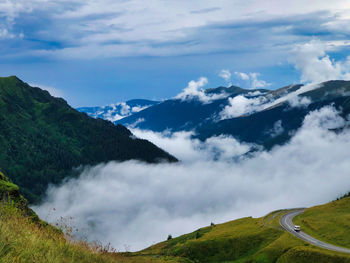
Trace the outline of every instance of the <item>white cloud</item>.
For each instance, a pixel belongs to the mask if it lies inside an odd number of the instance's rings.
[[[139,118],[133,123],[128,125],[128,128],[134,128],[140,123],[144,122],[146,120],[143,118]]]
[[[103,110],[96,112],[95,117],[95,118],[100,117],[101,117],[112,122],[114,122],[123,118],[128,115],[129,111],[126,111],[124,107],[124,110],[122,114],[122,108],[119,111],[120,106],[119,103],[115,104],[108,105],[112,108],[106,111],[108,112],[106,112]],[[102,107],[105,108],[107,107]],[[127,104],[126,106],[128,106]],[[121,106],[122,107],[122,104]]]
[[[250,114],[256,112],[268,109],[276,106],[283,103],[288,103],[292,107],[306,107],[312,102],[310,98],[300,95],[309,91],[317,89],[323,86],[320,84],[308,84],[303,86],[297,90],[286,94],[280,97],[275,97],[270,93],[261,94],[257,97],[252,97],[245,95],[240,95],[232,98],[228,98],[228,104],[224,108],[219,114],[220,119],[226,119],[238,117],[242,115]]]
[[[133,161],[118,163],[113,162],[85,169],[79,178],[70,180],[61,186],[50,188],[48,192],[48,199],[41,205],[34,208],[44,220],[54,221],[60,217],[72,216],[79,229],[91,240],[110,241],[117,249],[123,249],[125,243],[133,250],[140,249],[165,239],[169,233],[174,236],[193,231],[198,228],[208,225],[212,222],[219,223],[245,216],[261,216],[275,209],[309,206],[327,202],[348,191],[350,187],[348,152],[350,145],[350,133],[346,130],[340,133],[329,132],[327,128],[339,127],[345,123],[333,108],[327,107],[321,110],[311,113],[306,117],[303,126],[296,134],[289,144],[274,149],[270,152],[260,152],[250,159],[241,159],[235,162],[224,160],[211,161],[200,159],[196,161],[173,164],[146,164]],[[228,148],[233,140],[227,141],[216,138],[215,147]],[[172,147],[176,147],[176,141],[179,141],[178,152],[186,140],[183,135],[168,139],[174,141]],[[52,207],[57,210],[52,213]]]
[[[294,65],[296,69],[301,71],[301,82],[318,83],[330,80],[336,80],[340,79],[349,80],[350,78],[350,57],[348,57],[346,61],[336,61],[330,58],[330,57],[327,53],[332,47],[324,43],[319,40],[313,40],[304,44],[297,44],[294,48],[289,59],[290,63]]]
[[[297,96],[290,96],[290,98],[288,98],[288,103],[293,107],[302,107],[300,108],[307,107],[310,103],[311,105],[311,99],[308,98],[303,96],[299,96],[295,95]]]
[[[249,74],[251,81],[251,88],[254,89],[264,88],[269,86],[272,84],[270,83],[269,83],[263,80],[260,80],[259,77],[261,74],[259,73],[251,73]]]
[[[309,132],[316,127],[321,127],[325,129],[333,129],[340,128],[345,126],[347,121],[343,119],[335,109],[331,106],[326,106],[321,109],[313,112],[305,117],[304,123],[304,127],[306,130],[305,132],[311,133]]]
[[[236,77],[241,80],[246,81],[248,82],[251,89],[255,89],[264,88],[269,86],[272,84],[260,79],[259,80],[260,73],[253,72],[253,73],[235,72]]]
[[[226,160],[230,160],[235,159],[251,150],[252,145],[238,142],[237,140],[230,136],[225,136],[221,135],[216,137],[212,137],[203,142],[197,139],[191,139],[193,132],[184,132],[186,131],[172,133],[168,131],[160,133],[148,130],[132,129],[132,133],[139,138],[146,139],[152,142],[161,148],[166,150],[171,154],[180,158],[181,158],[181,162],[187,163],[191,163],[199,161],[210,161],[215,159]]]
[[[279,120],[275,122],[273,127],[272,130],[269,131],[269,133],[271,137],[275,137],[281,135],[284,131],[284,129],[282,125],[282,121],[280,120]]]
[[[202,77],[195,81],[193,80],[189,82],[187,87],[184,89],[182,93],[178,94],[175,98],[183,100],[194,99],[192,98],[197,98],[202,101],[206,101],[208,100],[204,91],[202,88],[204,86],[208,84],[208,79],[204,77]]]
[[[126,115],[130,114],[131,108],[131,107],[124,102],[120,103],[119,104],[120,108],[121,106],[120,112],[122,115]]]
[[[249,76],[245,73],[241,72],[234,72],[234,74],[238,77],[243,80],[249,80]]]
[[[11,38],[9,39],[16,37],[5,28],[0,28],[0,39],[2,39]]]
[[[132,107],[131,111],[134,113],[139,112],[143,110],[148,108],[149,106],[150,108],[150,105],[146,105],[144,106],[136,106]]]
[[[223,98],[227,96],[227,94],[207,94],[203,88],[205,86],[208,84],[208,79],[204,77],[202,77],[195,81],[193,80],[189,82],[187,87],[179,94],[175,97],[175,99],[179,99],[183,101],[191,100],[196,99],[202,102],[203,103],[209,103],[213,100],[219,99]]]
[[[232,98],[228,98],[228,104],[224,108],[219,114],[219,119],[226,119],[238,117],[243,115],[247,115],[274,107],[277,105],[284,103],[288,103],[292,107],[306,107],[312,102],[310,98],[303,96],[299,96],[302,94],[312,90],[317,89],[323,87],[319,84],[309,84],[303,86],[297,90],[276,98],[273,94],[269,93],[259,93],[240,95],[236,96]]]
[[[55,88],[50,86],[44,85],[33,83],[29,83],[30,86],[34,87],[38,87],[49,92],[51,96],[62,98],[64,94],[62,90]]]
[[[134,113],[141,111],[151,106],[152,105],[146,105],[142,106],[138,105],[132,107],[130,106],[125,102],[118,102],[118,103],[107,105],[109,106],[104,106],[99,110],[95,112],[92,116],[95,118],[102,118],[110,121],[113,122],[117,121],[131,115]]]
[[[237,117],[259,111],[262,109],[262,105],[269,101],[264,97],[266,96],[261,96],[253,98],[248,98],[242,95],[239,95],[232,98],[228,98],[228,105],[225,106],[223,110],[219,114],[221,119],[227,119]]]
[[[117,57],[150,55],[155,56],[161,56],[208,53],[243,50],[247,48],[255,51],[259,48],[264,53],[266,48],[272,51],[276,49],[283,50],[291,41],[295,41],[295,33],[290,30],[307,15],[314,18],[318,28],[320,22],[316,19],[321,19],[321,27],[342,32],[349,30],[344,25],[348,19],[346,15],[349,8],[347,0],[340,0],[330,6],[328,0],[313,1],[307,8],[303,0],[299,0],[289,3],[285,1],[271,0],[267,2],[239,0],[235,1],[225,0],[217,2],[213,1],[171,1],[153,0],[149,2],[138,0],[125,1],[121,0],[112,1],[108,0],[95,1],[75,0],[71,1],[51,0],[18,0],[0,2],[0,16],[11,30],[13,24],[25,28],[28,32],[24,32],[29,39],[34,38],[42,40],[61,43],[61,48],[44,47],[40,50],[29,49],[31,55],[53,56],[58,59],[67,58],[91,59],[98,57]],[[269,30],[258,30],[251,26],[251,22],[263,23],[270,19],[282,20],[286,25],[269,25]],[[37,17],[37,24],[32,20],[31,29],[20,23],[25,23],[26,18]],[[226,29],[217,25],[238,24],[237,30]],[[240,26],[245,23],[249,26],[240,32]],[[346,41],[346,37],[341,38],[339,33],[337,39]],[[42,26],[42,21],[48,21],[45,27]],[[305,38],[297,34],[298,39]],[[16,31],[15,36],[22,34]],[[287,21],[292,18],[296,20]]]
[[[225,69],[224,69],[220,71],[219,76],[224,79],[224,80],[228,82],[228,80],[229,82],[231,78],[231,74],[229,70]]]

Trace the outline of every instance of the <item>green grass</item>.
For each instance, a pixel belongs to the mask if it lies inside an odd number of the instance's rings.
[[[114,250],[108,246],[103,246],[98,243],[91,243],[73,240],[71,233],[74,230],[68,225],[63,226],[65,230],[65,234],[60,230],[40,220],[37,216],[28,206],[28,201],[20,195],[18,186],[9,181],[5,175],[0,172],[0,262],[3,263],[21,262],[52,263],[70,262],[81,263],[99,262],[104,263],[116,262],[133,263],[152,262],[156,263],[160,262],[177,263],[187,262],[185,259],[178,259],[174,257],[167,257],[156,255],[149,256],[145,255],[135,255],[131,253],[110,253]]]
[[[95,252],[93,247],[83,243],[78,243],[74,244],[67,241],[61,232],[50,226],[42,226],[31,221],[19,213],[16,208],[2,204],[0,208],[0,262],[4,263],[17,262],[76,262],[117,262],[113,258],[108,255],[104,255],[99,251],[97,246]]]
[[[6,181],[4,181],[0,180],[0,189],[1,189],[5,191],[11,192],[14,191],[18,191],[19,189],[20,188],[16,185],[10,182]]]
[[[153,263],[246,263],[323,263],[329,262],[350,263],[350,256],[314,247],[295,237],[281,228],[279,224],[280,216],[291,210],[281,210],[272,212],[264,217],[258,218],[247,217],[221,224],[208,226],[187,234],[157,244],[139,252],[131,253],[117,253],[112,250],[97,243],[74,241],[69,232],[65,234],[60,230],[40,220],[27,206],[28,202],[19,193],[18,187],[12,183],[0,172],[0,203],[0,263],[21,262],[51,262],[55,263],[62,262],[88,263],[93,262]],[[320,235],[336,243],[342,242],[345,246],[348,242],[349,233],[350,196],[325,205],[311,208],[297,218],[307,232],[307,225],[316,233],[310,233],[316,237]],[[70,226],[64,228],[69,230]],[[317,228],[312,226],[316,224]]]
[[[346,197],[336,201],[331,202],[327,204],[313,207],[308,209],[303,213],[294,219],[295,224],[299,224],[305,232],[323,241],[340,246],[350,248],[350,197]]]
[[[0,203],[0,263],[26,262],[47,263],[113,263],[159,263],[163,262],[170,263],[183,263],[188,262],[184,259],[155,255],[151,256],[139,255],[135,255],[131,253],[108,253],[107,248],[97,243],[90,243],[78,241],[72,241],[60,231],[49,225],[45,225],[34,222],[29,218],[22,215],[17,208],[5,203]]]
[[[267,226],[265,218],[254,218],[248,217],[222,224],[206,227],[189,234],[181,236],[165,242],[160,243],[141,252],[139,254],[150,255],[155,254],[177,256],[188,259],[192,262],[249,262],[251,259],[254,262],[274,262],[280,255],[293,246],[302,245],[303,243],[287,233],[286,233],[271,221]]]
[[[277,263],[294,262],[298,263],[341,262],[350,262],[350,256],[330,251],[315,247],[295,237],[281,228],[279,222],[281,216],[291,210],[279,210],[271,213],[261,218],[244,218],[218,225],[205,227],[191,233],[157,244],[133,255],[145,255],[149,256],[153,255],[174,256],[185,259],[189,262],[214,263],[214,262],[237,263]]]
[[[323,250],[313,248],[299,247],[294,247],[296,248],[291,249],[280,257],[277,262],[278,263],[334,263],[349,263],[350,261],[350,257],[348,256],[343,255]]]
[[[53,227],[36,223],[19,213],[18,209],[3,203],[0,207],[0,262],[4,263],[17,262],[74,262],[79,263],[100,262],[149,263],[147,262],[159,263],[163,262],[170,263],[218,262],[235,263],[297,263],[350,262],[350,257],[348,256],[312,247],[277,227],[272,219],[268,225],[265,218],[244,218],[219,225],[206,227],[193,232],[155,245],[142,251],[134,253],[107,253],[103,246],[92,243],[70,241],[62,232]]]

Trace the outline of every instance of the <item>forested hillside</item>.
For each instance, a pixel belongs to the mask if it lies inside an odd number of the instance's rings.
[[[87,164],[92,165],[113,160],[122,161],[133,159],[141,160],[147,162],[156,162],[160,160],[176,161],[176,159],[148,141],[134,138],[128,129],[120,125],[115,125],[108,121],[100,119],[94,119],[70,107],[64,99],[52,97],[47,91],[31,87],[14,76],[0,79],[0,169],[5,172],[10,179],[21,187],[23,194],[32,202],[38,201],[46,191],[48,184],[52,183],[57,184],[67,177],[73,175],[72,168]]]

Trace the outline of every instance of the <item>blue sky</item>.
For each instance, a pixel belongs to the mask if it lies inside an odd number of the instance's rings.
[[[350,3],[346,0],[322,0],[296,1],[274,0],[265,1],[249,0],[194,0],[190,1],[156,0],[102,0],[98,1],[82,0],[0,0],[0,76],[16,75],[28,83],[45,88],[59,96],[63,96],[73,106],[102,105],[134,98],[162,99],[173,97],[186,87],[189,81],[205,77],[209,80],[206,88],[234,84],[247,88],[262,87],[273,89],[292,83],[323,81],[329,79],[350,79]]]

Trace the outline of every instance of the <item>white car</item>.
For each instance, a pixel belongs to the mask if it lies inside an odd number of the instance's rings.
[[[296,225],[294,227],[294,231],[299,232],[301,230],[300,226]]]

